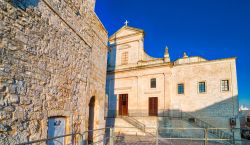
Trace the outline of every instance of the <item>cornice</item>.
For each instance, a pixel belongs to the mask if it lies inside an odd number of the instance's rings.
[[[205,61],[199,62],[195,62],[184,64],[179,64],[175,65],[171,62],[167,62],[154,64],[144,65],[140,65],[124,68],[112,70],[108,70],[107,73],[108,75],[122,72],[126,72],[145,69],[151,68],[162,67],[170,67],[170,68],[182,66],[186,66],[190,65],[211,63],[225,61],[229,61],[236,60],[236,57],[232,57],[230,58],[226,58],[214,60]]]
[[[122,40],[120,39],[128,38],[133,36],[137,36],[143,34],[140,32],[136,32],[138,33],[135,33],[123,36],[117,37],[111,39],[111,37],[109,38],[109,42],[117,40]]]
[[[225,58],[213,60],[210,60],[198,62],[194,62],[182,64],[173,64],[173,67],[183,66],[188,65],[200,64],[213,63],[224,61],[229,61],[234,60],[234,61],[238,58],[236,57],[232,57],[230,58]]]
[[[172,67],[172,63],[168,62],[169,63],[160,63],[156,64],[144,65],[140,65],[124,68],[112,70],[108,70],[107,72],[108,74],[112,74],[121,72],[125,72],[139,70],[151,68],[162,67]]]

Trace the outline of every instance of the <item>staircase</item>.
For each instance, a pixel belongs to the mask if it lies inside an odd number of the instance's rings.
[[[215,129],[218,128],[204,121],[197,118],[190,114],[182,112],[182,116],[177,118],[173,118],[175,119],[184,121],[193,126],[201,128],[210,128],[212,129],[208,130],[208,134],[213,136],[219,139],[229,139],[227,140],[222,141],[223,143],[231,145],[233,142],[234,136],[227,132],[223,131],[219,129]],[[171,135],[173,137],[183,137],[181,133],[173,131],[167,131],[166,133],[167,135]],[[172,127],[169,123],[168,125],[166,121],[167,120],[163,121],[163,124],[168,127]]]
[[[234,144],[234,137],[233,135],[229,133],[216,128],[216,127],[202,120],[197,118],[190,114],[182,112],[182,116],[173,118],[175,119],[186,122],[186,123],[191,125],[195,127],[204,128],[210,128],[210,130],[207,130],[209,136],[210,135],[211,135],[216,138],[221,139],[227,139],[219,142],[223,142],[225,144],[230,145]],[[144,133],[149,134],[155,137],[155,134],[152,134],[148,132],[146,132],[146,125],[142,123],[136,119],[132,117],[124,116],[120,117],[125,121],[130,124]],[[182,136],[184,132],[180,131],[175,132],[174,130],[170,131],[170,130],[164,131],[163,133],[168,135],[172,137],[180,138],[184,137]],[[163,120],[163,128],[175,128],[165,120]],[[200,134],[201,134],[204,132],[202,131]],[[159,133],[161,134],[160,131]]]
[[[146,126],[145,125],[134,118],[133,117],[123,116],[122,119],[124,120],[135,127],[141,131],[145,133],[146,129]]]
[[[196,118],[193,116],[187,113],[182,114],[184,115],[184,116],[183,120],[187,121],[191,124],[201,128],[217,128],[208,123],[197,118]],[[212,130],[208,130],[208,132],[212,134],[221,139],[228,139],[233,140],[234,138],[234,136],[224,131],[218,129],[214,129]],[[192,118],[192,120],[190,123],[190,118]]]

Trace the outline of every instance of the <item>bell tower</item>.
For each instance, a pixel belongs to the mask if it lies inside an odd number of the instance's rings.
[[[170,62],[170,58],[168,48],[166,45],[164,56],[164,62]]]
[[[109,38],[109,40],[110,46],[109,44],[108,65],[110,67],[115,67],[115,68],[120,66],[124,67],[134,65],[143,60],[144,48],[143,43],[144,45],[144,32],[143,30],[128,26],[129,21],[125,21],[124,26],[121,28]]]

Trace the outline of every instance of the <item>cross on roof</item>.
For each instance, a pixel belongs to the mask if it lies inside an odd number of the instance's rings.
[[[127,20],[123,23],[127,26],[129,22]]]

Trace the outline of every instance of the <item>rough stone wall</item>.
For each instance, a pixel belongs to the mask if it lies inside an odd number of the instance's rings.
[[[91,96],[95,96],[98,103],[97,108],[104,108],[102,103],[105,97],[106,61],[106,55],[107,33],[93,10],[95,0],[84,0],[83,2],[79,0],[38,0],[34,1],[28,0],[0,0],[0,30],[0,94],[0,144],[11,144],[24,142],[43,138],[47,138],[47,121],[49,117],[58,116],[63,116],[67,118],[67,133],[76,132],[80,132],[86,130],[88,125],[88,104]],[[95,116],[99,121],[95,127],[101,126],[104,122],[103,112]]]

